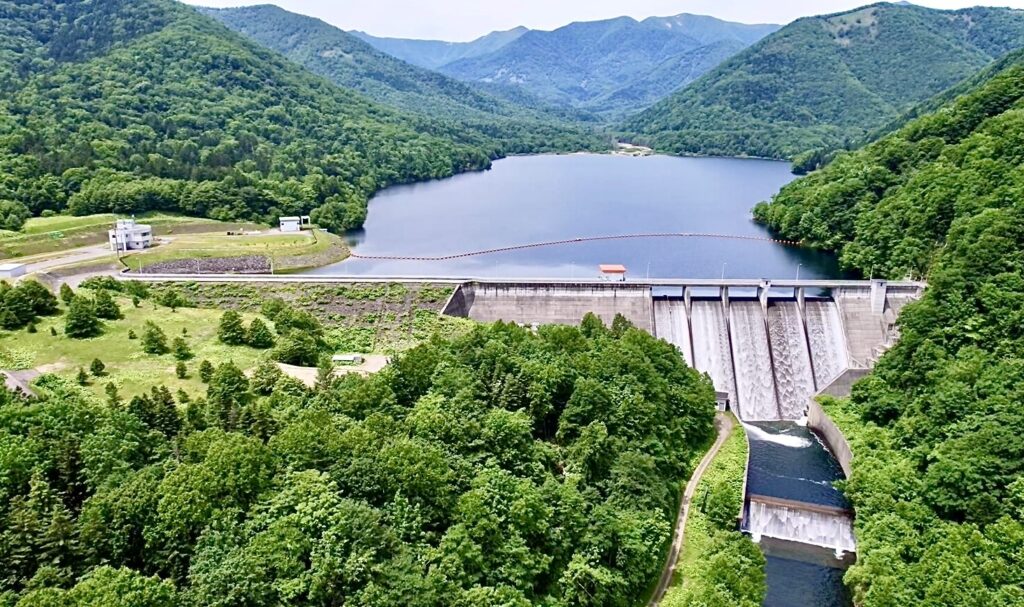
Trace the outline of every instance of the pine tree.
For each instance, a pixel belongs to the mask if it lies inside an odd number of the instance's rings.
[[[51,326],[49,329],[50,335],[52,336],[56,336],[58,335],[57,331],[55,327]]]
[[[108,404],[112,407],[118,407],[122,402],[116,386],[113,382],[106,384],[105,388],[105,392],[107,396],[108,400]]]
[[[132,304],[134,308],[139,308],[141,302],[140,301],[139,297],[137,295],[132,297]]]
[[[88,375],[85,370],[85,369],[80,367],[78,371],[77,378],[77,382],[80,386],[84,386],[88,385]]]
[[[172,342],[172,350],[176,359],[179,361],[184,361],[192,358],[193,354],[184,338],[178,335]]]
[[[165,334],[156,324],[151,321],[146,321],[141,341],[145,353],[156,355],[166,354],[168,351],[167,339]]]
[[[246,333],[246,343],[253,348],[264,349],[270,348],[274,346],[274,337],[268,326],[261,319],[257,318],[250,323]]]
[[[221,342],[228,345],[240,345],[245,343],[246,334],[241,317],[235,310],[228,310],[222,315],[218,330],[218,337]]]
[[[101,330],[101,325],[91,300],[76,295],[69,305],[65,320],[65,334],[76,339],[88,338],[99,334]]]
[[[75,294],[71,287],[66,283],[62,283],[59,290],[60,298],[66,305],[70,304],[75,295]]]
[[[119,307],[108,290],[102,289],[96,293],[95,302],[96,313],[98,317],[102,319],[115,320],[122,318],[123,316]]]
[[[105,373],[105,365],[100,359],[96,358],[92,362],[90,366],[90,371],[94,377],[102,377]]]
[[[133,340],[137,339],[137,335],[133,329],[129,329],[127,336],[128,335],[128,340]]]
[[[182,379],[186,379],[188,374],[187,367],[184,361],[178,360],[176,367],[176,374],[177,378]]]
[[[212,364],[207,360],[202,360],[199,366],[199,374],[201,381],[208,384],[210,381],[215,370]]]

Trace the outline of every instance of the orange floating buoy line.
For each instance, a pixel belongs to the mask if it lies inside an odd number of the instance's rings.
[[[349,256],[356,259],[375,260],[431,261],[442,261],[520,250],[587,242],[634,239],[655,238],[709,238],[743,240],[769,242],[786,246],[803,246],[800,241],[783,240],[766,237],[709,233],[657,233],[593,236],[515,245],[446,255],[430,256],[372,255],[363,255],[353,252]]]

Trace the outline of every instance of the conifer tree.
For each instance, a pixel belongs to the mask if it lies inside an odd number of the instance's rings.
[[[69,305],[65,320],[65,334],[76,339],[88,338],[99,334],[101,330],[101,325],[92,301],[76,294]]]

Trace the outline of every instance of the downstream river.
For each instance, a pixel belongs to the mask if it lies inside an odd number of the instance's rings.
[[[724,158],[635,157],[578,154],[514,157],[497,161],[489,171],[465,174],[438,181],[392,187],[381,192],[371,201],[365,229],[348,236],[356,254],[368,256],[435,257],[533,243],[611,235],[694,232],[765,238],[771,235],[751,219],[751,207],[769,198],[793,178],[788,163]],[[311,272],[326,274],[530,278],[535,277],[596,277],[598,264],[624,264],[633,277],[748,278],[824,278],[838,275],[833,257],[772,242],[701,237],[697,238],[645,238],[573,243],[441,260],[352,259]]]

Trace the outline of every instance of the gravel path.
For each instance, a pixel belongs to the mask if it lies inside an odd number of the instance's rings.
[[[688,518],[690,503],[703,475],[725,442],[729,437],[734,426],[733,418],[725,414],[719,413],[714,420],[718,433],[716,440],[694,471],[685,489],[681,499],[674,537],[666,563],[661,576],[647,607],[658,607],[672,581],[681,549],[683,545],[685,536],[685,529]]]

